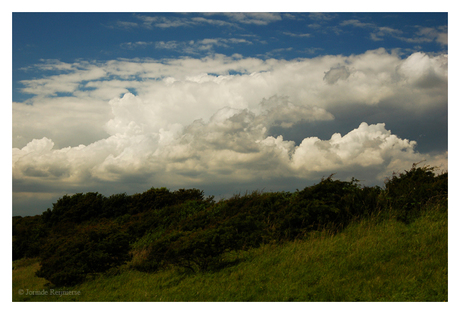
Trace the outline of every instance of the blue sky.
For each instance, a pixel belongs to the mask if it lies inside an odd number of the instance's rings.
[[[40,214],[63,194],[96,191],[106,194],[143,192],[151,187],[198,188],[218,197],[259,189],[267,191],[301,189],[334,172],[337,179],[359,178],[364,185],[381,184],[391,173],[409,169],[414,162],[423,162],[447,170],[447,68],[448,64],[447,13],[139,13],[13,13],[12,24],[13,120],[13,215]]]
[[[232,13],[221,14],[215,13],[202,14],[198,13],[174,13],[158,14],[136,13],[15,13],[13,20],[13,70],[14,80],[13,101],[23,100],[31,96],[21,93],[21,80],[43,75],[29,68],[43,60],[57,59],[63,62],[72,62],[77,59],[94,60],[108,60],[122,58],[176,58],[185,56],[199,58],[215,53],[230,55],[237,53],[245,57],[286,59],[303,58],[310,58],[322,55],[351,55],[382,47],[389,50],[400,49],[402,54],[408,54],[420,50],[427,52],[447,52],[447,13],[294,13],[264,13],[260,14]]]

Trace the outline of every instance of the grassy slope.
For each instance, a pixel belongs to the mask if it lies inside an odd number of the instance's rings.
[[[192,274],[173,269],[151,274],[131,270],[127,267],[118,275],[100,277],[77,286],[58,289],[82,291],[80,296],[27,296],[18,294],[19,289],[39,290],[44,289],[48,291],[44,279],[33,277],[39,262],[23,260],[14,262],[13,279],[13,301],[20,301],[447,301],[447,209],[437,207],[431,209],[413,223],[407,225],[392,219],[359,221],[351,225],[344,231],[334,236],[319,232],[310,239],[286,243],[282,245],[267,245],[245,252],[236,252],[225,257],[230,261],[238,259],[240,263],[212,272]]]

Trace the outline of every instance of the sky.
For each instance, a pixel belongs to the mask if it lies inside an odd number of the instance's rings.
[[[140,193],[152,187],[197,188],[218,199],[254,191],[294,191],[316,183],[334,173],[334,179],[349,180],[354,177],[366,186],[380,185],[395,172],[403,172],[418,162],[448,171],[448,38],[448,13],[314,13],[302,12],[212,13],[12,13],[12,163],[13,215],[39,215],[65,194],[98,192],[107,196],[117,193]]]

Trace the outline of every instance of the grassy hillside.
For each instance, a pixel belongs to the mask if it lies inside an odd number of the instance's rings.
[[[95,192],[65,195],[43,214],[32,217],[13,217],[13,300],[20,301],[110,301],[330,301],[447,301],[447,173],[436,175],[431,167],[417,167],[387,179],[383,187],[362,187],[354,177],[350,182],[323,178],[319,183],[294,192],[253,193],[215,202],[212,197],[204,198],[204,192],[196,189],[172,191],[157,187],[136,195],[117,194],[107,197]]]
[[[419,217],[410,223],[403,222],[394,215],[377,215],[351,223],[341,232],[334,235],[327,231],[312,232],[308,238],[281,243],[267,244],[245,251],[231,251],[222,256],[226,266],[212,271],[192,272],[180,267],[170,267],[162,271],[151,273],[141,272],[130,267],[130,261],[115,273],[100,275],[94,279],[74,286],[53,288],[57,291],[73,291],[80,295],[50,295],[51,288],[44,278],[37,278],[34,274],[39,267],[38,259],[22,259],[13,262],[13,301],[20,301],[447,301],[447,202],[437,202],[426,207]],[[28,291],[46,291],[49,295],[26,295]],[[19,294],[20,289],[24,289],[24,295]]]

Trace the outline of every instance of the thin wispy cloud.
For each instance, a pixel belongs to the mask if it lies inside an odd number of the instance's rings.
[[[443,27],[438,29],[430,27],[418,27],[418,31],[416,32],[414,37],[396,37],[399,39],[411,43],[417,43],[436,42],[444,46],[448,44],[447,40],[448,38],[447,34],[447,30]]]
[[[372,27],[372,28],[376,27],[374,24],[370,23],[364,23],[358,20],[354,19],[350,20],[346,20],[340,23],[341,26],[345,26],[350,25],[357,27]]]
[[[218,26],[223,27],[231,27],[233,28],[238,27],[237,24],[231,22],[215,19],[199,16],[189,16],[185,15],[180,17],[167,15],[163,16],[149,16],[142,14],[135,14],[134,18],[141,22],[121,21],[117,21],[116,24],[117,27],[129,29],[137,27],[141,27],[149,29],[157,28],[161,28],[165,29],[167,28],[190,27],[198,25]]]
[[[312,35],[308,33],[303,33],[301,34],[289,32],[283,32],[283,34],[288,36],[295,37],[311,37]]]
[[[154,27],[165,28],[176,27],[189,26],[194,23],[189,19],[187,18],[183,18],[164,16],[154,16],[136,15],[136,17],[142,21],[142,26],[145,27],[150,28]]]
[[[135,28],[139,26],[139,24],[134,22],[118,21],[116,23],[117,27],[128,29]]]
[[[370,38],[375,41],[381,41],[385,39],[385,37],[390,37],[395,38],[399,40],[411,43],[436,42],[442,45],[447,45],[447,32],[445,28],[437,29],[430,27],[417,27],[418,31],[413,34],[412,37],[408,37],[402,30],[384,26],[380,27],[373,23],[365,23],[355,19],[351,20],[347,20],[340,23],[340,26],[351,26],[371,29]]]
[[[133,49],[144,48],[148,46],[156,44],[153,42],[149,42],[139,41],[137,42],[129,42],[121,43],[120,46],[121,48],[126,49]]]
[[[211,19],[202,17],[195,17],[191,18],[191,20],[197,23],[203,24],[214,25],[223,27],[226,26],[230,27],[234,27],[237,26],[233,23],[225,21],[215,19]]]
[[[199,54],[205,51],[213,52],[216,47],[235,48],[239,44],[243,44],[250,45],[253,43],[247,39],[241,38],[205,38],[205,39],[194,41],[196,40],[184,41],[168,41],[146,42],[128,42],[120,44],[120,48],[133,50],[134,49],[142,49],[150,47],[156,49],[173,50],[183,54]]]
[[[277,13],[272,13],[259,12],[255,13],[225,13],[226,16],[232,18],[230,19],[239,23],[248,24],[262,25],[266,25],[270,23],[282,20],[282,18],[281,14]]]
[[[388,27],[376,27],[374,31],[370,34],[370,38],[375,41],[380,41],[384,40],[385,36],[397,37],[401,35],[403,32],[399,30]]]
[[[337,14],[327,13],[321,13],[317,12],[315,13],[311,13],[307,16],[312,20],[321,21],[330,21],[337,17]]]

